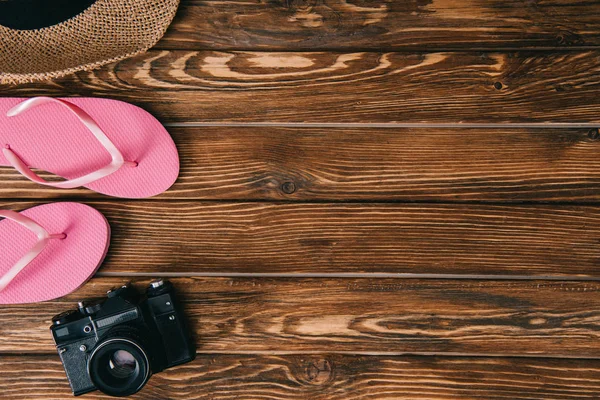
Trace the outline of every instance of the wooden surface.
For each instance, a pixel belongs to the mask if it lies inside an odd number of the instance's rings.
[[[446,52],[442,53],[320,52],[238,52],[167,50],[153,50],[140,56],[107,66],[95,72],[84,73],[52,83],[1,88],[0,96],[46,95],[61,96],[99,96],[120,99],[140,105],[157,115],[162,121],[172,123],[335,123],[339,124],[358,123],[577,123],[600,124],[600,98],[597,94],[600,87],[600,51],[564,52]]]
[[[193,363],[154,376],[143,392],[131,398],[153,400],[173,398],[212,400],[237,399],[274,399],[281,398],[298,400],[313,399],[354,400],[367,398],[428,399],[505,399],[509,400],[596,399],[600,388],[600,370],[596,361],[580,360],[528,359],[473,357],[355,356],[330,354],[319,355],[296,354],[275,356],[247,355],[201,355]],[[40,355],[26,358],[11,356],[0,359],[0,383],[7,398],[22,400],[37,398],[64,400],[71,395],[58,357]],[[89,399],[112,399],[96,392],[83,398]]]
[[[536,355],[600,359],[600,282],[493,281],[451,280],[315,278],[177,278],[172,280],[179,290],[201,353],[275,353],[330,352],[377,354],[382,353],[497,355],[524,356]],[[123,278],[101,278],[93,280],[80,291],[60,300],[47,303],[42,311],[37,305],[12,306],[0,315],[0,351],[4,353],[54,354],[56,350],[47,329],[53,316],[75,304],[79,299],[102,297],[110,287],[123,285]],[[136,280],[135,284],[145,286],[149,282]]]
[[[582,203],[600,202],[600,133],[590,128],[494,128],[484,129],[444,128],[371,128],[238,127],[185,127],[169,129],[181,153],[181,177],[169,191],[154,199],[208,200],[397,201],[439,202],[444,201],[513,202],[532,201]],[[75,196],[96,199],[105,198],[87,190],[68,190],[58,191],[23,180],[17,172],[4,170],[0,172],[0,195],[4,198],[67,198]]]
[[[151,199],[136,201],[108,198],[83,189],[60,191],[34,185],[8,169],[0,169],[0,207],[17,210],[57,200],[83,201],[105,213],[114,233],[108,258],[96,277],[72,295],[48,303],[0,307],[0,397],[10,399],[66,399],[71,392],[47,328],[53,315],[74,307],[78,300],[103,296],[107,289],[131,281],[142,286],[155,276],[170,277],[181,294],[199,352],[195,362],[157,374],[136,399],[593,399],[600,393],[600,219],[600,5],[597,1],[401,0],[246,1],[183,0],[175,21],[157,47],[143,55],[53,82],[0,87],[0,96],[98,96],[127,100],[150,111],[167,126],[178,147],[182,166],[180,178],[170,191]],[[106,398],[97,392],[82,398]]]
[[[600,370],[596,361],[578,360],[527,359],[474,357],[354,356],[330,354],[320,355],[201,355],[193,363],[153,376],[143,392],[131,398],[155,400],[173,398],[212,400],[237,399],[274,399],[281,398],[298,400],[315,399],[354,400],[367,398],[430,399],[505,399],[509,400],[596,399],[600,388]],[[63,400],[72,396],[58,357],[40,355],[27,357],[10,356],[0,359],[0,383],[7,398],[25,400],[36,398]],[[89,399],[112,399],[97,392],[83,397]]]
[[[482,275],[523,276],[574,276],[600,279],[599,249],[600,229],[600,210],[599,206],[436,204],[343,203],[301,203],[154,201],[128,201],[105,200],[86,202],[104,213],[112,227],[112,246],[101,273],[129,275],[133,273],[150,274],[163,273],[198,274],[215,273],[326,274],[355,273]],[[34,206],[35,202],[0,203],[0,207],[17,210]]]
[[[202,48],[228,49],[292,50],[311,49],[327,50],[344,49],[418,49],[439,48],[443,49],[548,48],[573,48],[600,45],[600,31],[597,26],[598,18],[593,7],[596,3],[591,0],[574,2],[566,0],[534,1],[504,0],[471,0],[467,1],[447,0],[362,0],[358,1],[336,0],[243,0],[232,2],[212,0],[183,0],[180,11],[170,30],[157,47],[163,49],[195,49]]]

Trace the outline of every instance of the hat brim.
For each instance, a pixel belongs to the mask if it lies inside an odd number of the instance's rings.
[[[58,78],[75,72],[94,69],[106,64],[145,52],[159,41],[172,21],[179,5],[179,0],[98,0],[83,12],[64,22],[45,28],[34,30],[17,30],[0,25],[0,83],[21,83]]]

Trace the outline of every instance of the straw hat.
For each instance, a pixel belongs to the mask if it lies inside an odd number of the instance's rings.
[[[116,61],[142,53],[154,45],[164,34],[175,14],[180,0],[0,0],[0,83],[22,83],[55,78],[83,70],[90,70],[111,62]]]

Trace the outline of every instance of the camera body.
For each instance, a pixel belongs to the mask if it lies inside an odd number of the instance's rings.
[[[172,367],[192,361],[195,357],[195,350],[186,325],[182,311],[174,295],[173,287],[169,281],[158,280],[150,284],[144,295],[140,295],[134,288],[128,285],[109,291],[106,299],[89,304],[79,303],[79,308],[55,316],[50,329],[73,392],[77,396],[97,389],[111,396],[126,396],[138,392],[147,382],[151,375]]]

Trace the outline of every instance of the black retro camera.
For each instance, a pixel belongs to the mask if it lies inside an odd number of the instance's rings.
[[[160,372],[171,367],[192,361],[195,356],[195,349],[190,338],[182,312],[174,296],[173,286],[167,281],[159,280],[150,284],[145,296],[141,296],[134,288],[128,285],[109,291],[107,299],[92,303],[79,303],[78,309],[60,314],[53,318],[53,326],[50,328],[74,395],[78,396],[97,389],[108,395],[121,397],[136,393],[146,384],[152,374]]]

